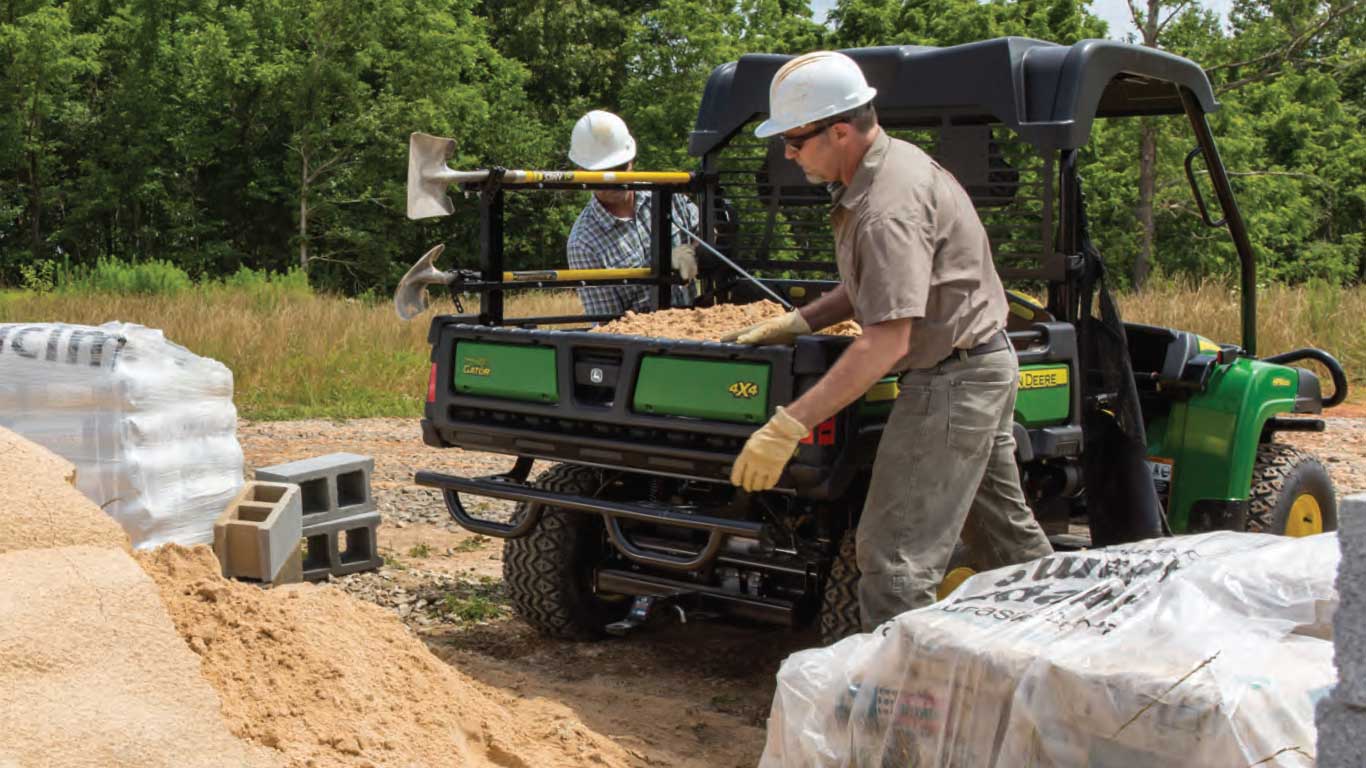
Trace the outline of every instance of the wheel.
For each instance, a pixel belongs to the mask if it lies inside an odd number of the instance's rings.
[[[1331,478],[1322,463],[1313,455],[1284,444],[1269,443],[1259,446],[1251,485],[1246,530],[1300,537],[1337,529],[1337,512],[1335,492]]]
[[[838,552],[827,577],[822,596],[819,618],[822,643],[828,645],[862,631],[858,598],[858,585],[860,573],[856,557],[855,531],[851,530],[843,534]],[[956,547],[945,574],[937,590],[936,600],[943,600],[977,572],[969,563],[967,550],[961,542]]]
[[[861,629],[858,595],[860,572],[856,557],[855,532],[850,530],[843,535],[835,558],[832,564],[823,589],[819,617],[821,640],[824,645],[830,645],[848,636],[859,633]]]
[[[607,552],[603,523],[599,516],[544,506],[537,525],[524,536],[504,541],[503,577],[512,605],[519,616],[545,635],[568,639],[591,639],[603,636],[605,625],[625,617],[630,601],[623,596],[604,597],[594,593],[593,570]],[[545,490],[584,496],[596,496],[602,485],[600,472],[590,468],[566,464],[551,466],[537,478],[534,485]],[[528,503],[518,504],[516,514],[526,514]]]

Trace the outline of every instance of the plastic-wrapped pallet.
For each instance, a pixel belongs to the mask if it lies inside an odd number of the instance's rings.
[[[0,425],[52,450],[77,466],[76,486],[122,525],[136,547],[146,548],[169,542],[187,544],[211,542],[213,522],[243,485],[243,455],[236,437],[236,411],[232,401],[233,375],[224,364],[194,354],[165,338],[161,331],[133,324],[107,323],[98,327],[61,324],[0,324]]]
[[[1331,628],[1338,547],[1335,533],[1303,539],[1227,532],[1170,538],[1056,556],[973,576],[947,599],[825,648],[801,651],[785,661],[780,671],[761,766],[929,766],[1022,768],[1186,766],[1312,765],[1315,741],[1314,704],[1335,682]]]

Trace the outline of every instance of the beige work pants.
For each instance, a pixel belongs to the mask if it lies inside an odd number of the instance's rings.
[[[976,356],[956,357],[933,368],[908,371],[901,377],[900,392],[881,438],[863,511],[856,534],[857,561],[861,571],[859,594],[862,630],[869,631],[897,614],[932,603],[960,535],[977,561],[984,567],[995,568],[1052,554],[1051,545],[1025,502],[1014,455],[1013,416],[1019,366],[1013,351],[1007,349]]]

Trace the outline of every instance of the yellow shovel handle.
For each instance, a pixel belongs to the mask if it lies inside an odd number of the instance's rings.
[[[648,278],[652,276],[652,270],[648,268],[636,268],[632,269],[580,269],[546,270],[503,272],[503,282],[567,281]]]
[[[561,183],[611,184],[628,183],[675,184],[688,184],[692,179],[692,174],[687,172],[658,172],[636,171],[627,172],[609,171],[552,171],[510,170],[503,173],[502,182],[506,184]]]

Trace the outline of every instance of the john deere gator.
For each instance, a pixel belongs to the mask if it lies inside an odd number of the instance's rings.
[[[512,470],[489,478],[418,472],[416,482],[442,490],[452,518],[470,531],[505,538],[504,579],[516,612],[545,634],[579,638],[629,630],[663,604],[798,626],[817,620],[827,642],[858,630],[853,540],[876,447],[897,389],[891,377],[810,433],[774,491],[748,495],[726,481],[733,461],[750,432],[815,382],[846,349],[848,338],[812,335],[789,346],[758,347],[585,332],[609,316],[507,317],[506,292],[600,284],[648,285],[670,306],[669,230],[656,225],[647,269],[627,274],[507,271],[502,246],[505,195],[588,189],[601,184],[654,191],[653,222],[670,222],[668,193],[687,193],[700,207],[701,306],[771,297],[800,305],[836,285],[827,190],[809,184],[776,141],[755,140],[752,126],[766,116],[769,81],[788,56],[750,55],[715,68],[707,83],[688,149],[698,166],[689,172],[616,175],[446,168],[450,142],[416,134],[410,149],[409,216],[450,214],[445,188],[453,183],[477,199],[481,220],[477,270],[438,271],[432,250],[408,275],[395,298],[403,315],[421,310],[427,284],[481,295],[478,313],[435,316],[430,327],[431,375],[422,428],[426,444],[514,455]],[[969,191],[992,240],[997,269],[1011,290],[1010,338],[1021,361],[1015,432],[1022,480],[1034,512],[1058,548],[1078,548],[1214,528],[1306,535],[1336,527],[1333,483],[1317,458],[1275,440],[1280,431],[1325,429],[1317,414],[1345,399],[1346,377],[1334,357],[1315,348],[1257,357],[1255,255],[1206,117],[1219,107],[1203,69],[1187,59],[1147,48],[1096,39],[1063,46],[1019,37],[948,47],[879,47],[847,51],[878,91],[875,103],[883,128],[928,150]],[[1104,244],[1090,240],[1079,157],[1097,119],[1184,114],[1192,132],[1186,172],[1203,223],[1231,237],[1241,264],[1241,339],[1211,340],[1188,331],[1122,322],[1104,282]],[[466,502],[480,496],[517,502],[510,519],[477,518]],[[1328,396],[1318,375],[1294,363],[1315,360],[1332,380]],[[971,568],[973,554],[963,550],[957,564]]]

